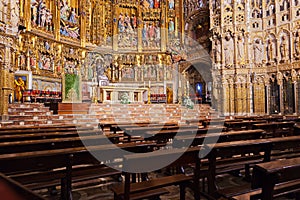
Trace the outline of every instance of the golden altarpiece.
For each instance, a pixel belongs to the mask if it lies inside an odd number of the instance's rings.
[[[10,66],[12,74],[15,72],[16,77],[24,80],[26,89],[37,92],[44,91],[62,93],[62,102],[82,102],[82,100],[99,100],[99,88],[114,87],[143,88],[153,94],[163,94],[167,95],[167,91],[173,94],[174,84],[174,75],[171,56],[168,49],[177,49],[183,42],[184,27],[183,0],[171,0],[167,1],[157,0],[143,0],[139,1],[123,0],[80,0],[19,0],[19,4],[14,6],[18,18],[15,25],[17,29],[14,37],[8,36],[13,41],[11,46],[5,47],[7,51],[11,51],[9,62],[5,59],[5,64]],[[177,95],[169,96],[168,102],[176,102]],[[6,87],[13,89],[13,84]],[[5,75],[0,77],[9,77]],[[6,40],[3,44],[8,43]]]

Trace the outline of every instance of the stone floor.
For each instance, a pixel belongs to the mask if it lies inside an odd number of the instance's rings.
[[[95,182],[91,183],[85,183],[84,187],[80,186],[80,188],[75,188],[77,187],[75,184],[73,191],[73,200],[113,200],[113,194],[110,190],[110,186],[113,184],[117,184],[116,180],[110,179],[99,179]],[[226,174],[227,175],[218,176],[217,181],[218,188],[239,187],[245,184],[250,184],[244,180],[243,181],[243,177],[237,177],[232,175]],[[179,188],[176,186],[171,186],[166,188],[169,192],[168,194],[161,196],[161,200],[179,200]],[[47,191],[39,191],[40,194],[45,197],[49,200],[59,200],[59,194],[50,196]],[[187,188],[186,196],[186,200],[193,200],[193,194],[191,190]],[[275,200],[286,200],[294,198],[282,197],[283,198],[278,198]],[[160,174],[153,174],[150,176],[160,176]],[[202,200],[207,198],[201,197]]]

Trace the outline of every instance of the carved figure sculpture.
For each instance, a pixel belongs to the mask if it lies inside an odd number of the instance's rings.
[[[269,62],[275,61],[274,60],[274,50],[273,41],[272,43],[271,39],[269,39],[267,45],[267,57]]]
[[[16,80],[15,81],[15,88],[16,98],[18,102],[21,102],[23,94],[22,96],[22,94],[25,89],[25,83],[21,77],[20,77]]]
[[[238,36],[237,47],[237,58],[240,63],[244,62],[244,41],[242,36]]]
[[[281,60],[284,61],[288,60],[289,55],[288,50],[288,39],[287,41],[286,36],[282,36],[282,38],[280,46]]]
[[[253,43],[254,55],[254,63],[257,64],[262,64],[262,55],[263,53],[261,41],[258,39],[256,39],[254,45]]]
[[[233,64],[233,44],[232,37],[228,34],[229,35],[225,36],[224,54],[225,58],[225,65],[228,66]]]

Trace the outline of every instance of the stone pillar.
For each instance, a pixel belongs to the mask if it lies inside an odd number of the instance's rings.
[[[270,113],[270,101],[269,103],[270,99],[269,100],[270,96],[270,87],[268,83],[265,87],[266,89],[266,98],[265,96],[266,100],[267,107],[266,114],[269,115]]]
[[[178,101],[178,89],[179,83],[178,85],[179,81],[179,66],[178,66],[179,64],[178,63],[174,63],[172,67],[173,67],[173,103],[177,103]]]
[[[13,73],[11,73],[6,69],[1,69],[0,72],[0,89],[1,87],[0,96],[0,112],[2,121],[4,121],[8,120],[8,109],[9,99],[9,95],[13,93],[13,77],[14,77]]]
[[[250,82],[248,83],[249,93],[247,98],[249,99],[247,102],[247,103],[249,106],[249,113],[251,116],[254,112],[253,104],[254,102],[253,96],[254,98],[253,93],[253,82],[251,81]],[[251,80],[251,77],[250,79]]]

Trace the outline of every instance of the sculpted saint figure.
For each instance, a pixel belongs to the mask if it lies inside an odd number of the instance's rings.
[[[216,63],[220,63],[221,61],[221,45],[219,40],[216,40],[215,45],[215,61]]]
[[[240,36],[242,35],[238,36],[237,47],[237,58],[240,63],[244,61],[244,41],[242,36]]]
[[[289,55],[288,50],[288,39],[287,41],[286,36],[282,36],[282,40],[280,46],[281,60],[285,61],[288,60]]]
[[[269,39],[267,45],[267,57],[269,62],[272,62],[274,59],[274,49],[273,44],[271,40],[272,39]]]
[[[16,80],[15,81],[15,88],[16,98],[18,102],[21,102],[23,94],[23,92],[25,89],[25,83],[21,77],[20,77]]]
[[[225,60],[225,64],[226,66],[234,64],[233,63],[233,42],[231,36],[229,34],[225,37],[224,52]]]
[[[263,54],[261,44],[259,39],[256,39],[254,45],[253,43],[254,55],[254,63],[257,64],[262,64],[262,52]]]

